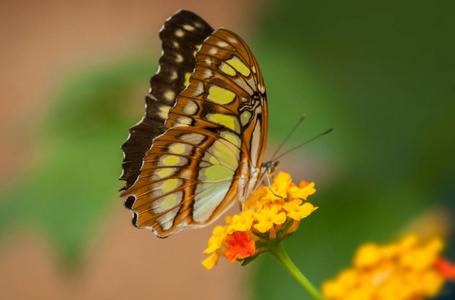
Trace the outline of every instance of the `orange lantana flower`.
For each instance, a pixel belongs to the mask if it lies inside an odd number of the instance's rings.
[[[252,240],[250,240],[246,232],[236,231],[226,237],[225,241],[227,246],[224,253],[225,253],[226,258],[230,260],[230,264],[234,262],[238,259],[243,259],[252,255],[255,253],[255,242]]]

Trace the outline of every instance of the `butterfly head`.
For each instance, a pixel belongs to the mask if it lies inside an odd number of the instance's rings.
[[[280,161],[276,160],[274,161],[270,161],[262,164],[261,166],[262,174],[266,174],[269,176],[273,175],[277,166],[278,166],[279,162]]]

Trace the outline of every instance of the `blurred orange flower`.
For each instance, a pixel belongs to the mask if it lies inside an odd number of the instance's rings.
[[[362,245],[357,251],[353,260],[353,267],[343,270],[336,278],[326,281],[322,286],[322,293],[328,300],[370,300],[383,299],[406,300],[420,300],[437,295],[446,280],[455,274],[455,267],[440,259],[440,253],[443,248],[443,243],[438,237],[425,242],[420,241],[416,235],[407,235],[398,242],[385,245],[379,245],[372,243]]]

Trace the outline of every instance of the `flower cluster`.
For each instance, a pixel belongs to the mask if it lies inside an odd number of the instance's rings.
[[[221,256],[226,257],[231,263],[237,260],[243,260],[254,257],[259,253],[266,251],[271,243],[277,243],[298,229],[301,220],[318,208],[305,201],[309,195],[315,194],[314,183],[301,182],[299,186],[294,185],[289,174],[280,172],[276,177],[270,187],[266,186],[259,187],[250,199],[245,202],[243,212],[226,218],[227,225],[215,227],[208,243],[208,248],[203,252],[211,255],[201,263],[209,270],[216,264]]]
[[[379,245],[371,243],[362,245],[357,251],[353,261],[353,267],[343,271],[334,279],[325,282],[322,286],[322,293],[327,299],[334,300],[348,299],[353,300],[380,300],[384,299],[405,300],[419,300],[437,295],[445,281],[455,275],[455,268],[446,261],[440,258],[440,253],[443,247],[441,239],[433,239],[426,242],[419,241],[418,237],[414,235],[408,235],[395,244]]]

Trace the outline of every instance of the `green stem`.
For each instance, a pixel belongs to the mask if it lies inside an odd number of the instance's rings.
[[[325,299],[309,280],[306,278],[294,264],[289,257],[283,246],[281,242],[280,242],[275,245],[269,249],[270,252],[289,272],[311,295],[314,299],[321,300],[325,300]]]

